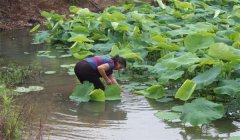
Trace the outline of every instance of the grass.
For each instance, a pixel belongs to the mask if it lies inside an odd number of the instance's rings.
[[[7,87],[11,88],[16,86],[20,84],[22,84],[32,79],[36,79],[36,78],[40,77],[41,72],[39,66],[36,65],[22,66],[12,63],[6,66],[2,67],[0,67],[0,82],[5,84]]]

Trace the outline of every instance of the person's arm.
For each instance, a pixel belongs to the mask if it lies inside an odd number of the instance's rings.
[[[112,73],[109,77],[109,79],[113,82],[111,83],[115,84],[120,87],[116,79],[114,79],[116,78],[112,76]]]
[[[109,77],[109,78],[112,82],[112,84],[116,84],[121,90],[123,92],[124,91],[123,88],[121,88],[119,84],[115,78],[113,75],[112,77],[112,73]]]
[[[106,72],[109,68],[109,64],[103,64],[97,67],[98,71],[102,77],[103,77],[107,84],[112,84],[112,80],[107,76],[105,70]]]

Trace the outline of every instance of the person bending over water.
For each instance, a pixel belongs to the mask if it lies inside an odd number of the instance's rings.
[[[108,85],[115,84],[119,86],[120,87],[118,83],[112,74],[113,72],[113,70],[118,70],[122,69],[126,67],[126,60],[118,55],[115,56],[111,58],[108,58],[100,56],[96,56],[87,58],[77,63],[74,69],[74,71],[76,75],[80,82],[81,83],[85,82],[83,81],[88,81],[94,84],[95,89],[100,89],[104,90],[105,88],[103,84],[100,79],[100,77],[104,77],[103,78]]]

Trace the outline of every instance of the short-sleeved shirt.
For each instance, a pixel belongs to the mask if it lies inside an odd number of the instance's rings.
[[[95,56],[93,57],[92,57],[84,59],[85,61],[89,63],[92,68],[98,72],[97,67],[103,64],[107,64],[105,63],[109,64],[109,70],[106,71],[106,75],[108,76],[112,74],[113,73],[114,63],[112,59],[110,58],[103,57],[99,56]]]

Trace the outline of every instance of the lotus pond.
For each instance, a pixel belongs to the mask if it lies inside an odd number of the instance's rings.
[[[40,121],[46,126],[43,130],[44,138],[55,139],[165,139],[239,139],[240,104],[239,99],[240,49],[239,15],[240,3],[236,0],[222,1],[212,0],[191,0],[187,1],[169,0],[166,6],[161,0],[156,0],[156,7],[149,4],[137,1],[117,7],[113,6],[105,9],[102,13],[94,13],[86,9],[73,6],[69,8],[70,15],[62,15],[52,12],[42,11],[42,16],[46,18],[43,30],[38,31],[40,25],[35,26],[30,32],[36,32],[33,40],[34,45],[30,45],[32,41],[28,31],[2,32],[1,41],[3,50],[1,56],[5,60],[13,60],[22,65],[37,64],[43,68],[43,75],[41,81],[30,81],[15,90],[24,94],[17,98],[17,103],[29,105],[33,108],[37,127],[37,122],[41,116],[45,116],[45,121]],[[78,85],[72,69],[77,61],[91,55],[104,55],[113,56],[117,54],[128,60],[128,68],[120,73],[114,73],[125,90],[120,96],[120,90],[115,86],[109,86],[105,91],[93,89],[91,84],[87,83]],[[16,47],[11,49],[12,45]]]
[[[119,78],[123,81],[126,79],[132,80],[129,84],[126,80],[123,84],[126,90],[122,95],[122,99],[117,101],[95,102],[89,102],[77,104],[69,99],[70,96],[78,80],[73,76],[69,75],[68,70],[62,66],[73,64],[77,61],[75,59],[67,57],[57,59],[45,57],[38,57],[37,55],[41,50],[46,49],[44,46],[31,45],[32,39],[28,30],[18,30],[14,31],[2,32],[0,34],[1,43],[0,48],[0,58],[7,61],[1,61],[1,67],[12,61],[16,62],[21,65],[38,64],[41,66],[44,72],[49,71],[56,71],[51,74],[44,74],[40,82],[32,81],[28,81],[29,85],[24,85],[25,87],[30,86],[40,86],[45,88],[38,92],[22,93],[16,100],[17,104],[21,105],[26,104],[33,108],[33,129],[38,129],[40,118],[46,118],[42,120],[43,126],[43,133],[44,139],[56,139],[60,140],[67,139],[152,139],[150,140],[159,139],[226,139],[232,136],[239,136],[240,123],[230,119],[223,118],[201,127],[196,127],[185,125],[179,122],[169,122],[158,119],[154,114],[159,111],[167,111],[177,104],[183,104],[180,102],[175,101],[163,102],[158,102],[155,100],[146,98],[143,96],[137,95],[130,92],[133,88],[139,89],[145,89],[146,85],[142,84],[145,78],[143,77],[131,79],[127,75],[121,74]],[[50,54],[59,57],[63,54],[60,52],[55,51]]]

